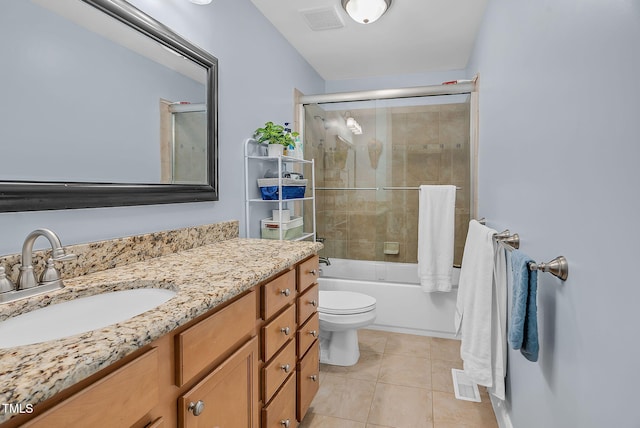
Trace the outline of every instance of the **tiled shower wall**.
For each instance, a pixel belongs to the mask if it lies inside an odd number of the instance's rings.
[[[351,142],[338,138],[330,126],[313,126],[321,114],[326,125],[344,120],[345,112],[327,112],[308,110],[307,119],[306,148],[316,160],[317,187],[347,188],[352,187],[416,187],[422,184],[452,184],[461,188],[456,193],[455,263],[460,264],[470,216],[470,173],[469,102],[464,103],[354,110],[349,112],[362,126],[364,134],[350,136]],[[340,258],[417,263],[418,190],[318,190],[317,195],[317,229],[319,237],[325,238],[324,256]],[[398,243],[399,251],[396,255],[384,254],[384,242]]]

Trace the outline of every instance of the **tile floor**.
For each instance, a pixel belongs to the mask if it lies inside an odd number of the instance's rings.
[[[359,330],[359,337],[361,357],[358,363],[351,367],[321,365],[320,372],[321,378],[320,389],[299,428],[498,428],[497,422],[487,393],[481,388],[482,402],[478,403],[459,400],[455,398],[450,368],[463,368],[459,355],[459,341],[370,330]]]

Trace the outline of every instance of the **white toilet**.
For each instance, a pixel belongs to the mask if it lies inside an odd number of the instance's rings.
[[[376,298],[360,293],[345,291],[329,291],[319,290],[319,304],[318,308],[320,329],[320,362],[325,364],[343,366],[350,366],[356,364],[359,358],[359,351],[357,329],[364,327],[373,323],[376,317]]]

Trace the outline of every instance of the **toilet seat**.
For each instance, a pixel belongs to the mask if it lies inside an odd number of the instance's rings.
[[[340,315],[349,315],[369,312],[376,309],[376,298],[360,293],[345,291],[331,291],[319,290],[319,305],[318,310],[320,313]]]

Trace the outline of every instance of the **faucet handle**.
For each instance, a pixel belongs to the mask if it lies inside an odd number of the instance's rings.
[[[7,276],[4,267],[0,266],[0,293],[2,293],[12,291],[16,289],[16,287],[14,283]]]
[[[40,283],[47,283],[56,281],[60,280],[60,274],[57,270],[54,265],[54,259],[50,258],[46,261],[46,266],[40,277]]]

